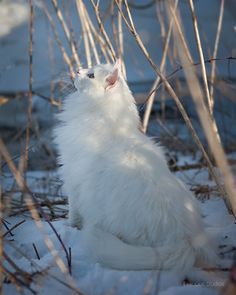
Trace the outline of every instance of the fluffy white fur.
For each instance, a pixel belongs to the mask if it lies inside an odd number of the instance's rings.
[[[121,76],[118,62],[114,65],[98,65],[91,69],[80,71],[75,81],[77,91],[68,97],[64,104],[63,111],[59,114],[60,124],[55,131],[60,157],[62,177],[64,181],[64,187],[69,197],[69,218],[72,225],[81,228],[84,239],[85,247],[91,259],[111,268],[128,270],[157,269],[187,270],[200,261],[212,262],[215,258],[215,253],[205,233],[200,211],[197,202],[193,196],[177,178],[169,171],[162,148],[139,131],[140,120],[133,97],[125,81]],[[88,73],[93,73],[95,78],[87,77]]]

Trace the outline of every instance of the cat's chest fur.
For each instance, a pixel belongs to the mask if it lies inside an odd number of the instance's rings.
[[[180,197],[172,198],[177,192],[179,186],[176,180],[168,170],[162,149],[155,144],[138,130],[131,130],[130,126],[111,120],[107,122],[95,115],[92,120],[81,118],[83,124],[75,121],[61,128],[60,134],[61,138],[61,150],[63,166],[61,170],[66,190],[69,195],[69,199],[72,224],[76,219],[73,212],[82,216],[83,226],[97,226],[120,237],[126,242],[144,245],[155,245],[163,242],[158,237],[165,237],[164,231],[168,222],[168,227],[172,234],[172,239],[175,239],[175,227],[180,221],[170,215],[166,221],[166,213]],[[174,193],[171,186],[176,186]],[[78,127],[73,129],[74,124]]]

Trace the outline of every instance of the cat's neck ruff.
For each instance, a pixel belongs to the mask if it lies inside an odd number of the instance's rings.
[[[60,121],[69,122],[72,124],[77,126],[77,131],[89,134],[94,133],[98,135],[102,133],[102,129],[106,129],[106,132],[109,132],[129,136],[138,132],[138,128],[140,123],[136,106],[132,95],[128,89],[123,90],[121,86],[118,90],[101,93],[98,94],[84,91],[82,92],[77,91],[68,97],[64,109],[60,116]]]

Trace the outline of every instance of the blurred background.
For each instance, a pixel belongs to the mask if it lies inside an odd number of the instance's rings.
[[[28,168],[32,170],[39,169],[52,169],[56,167],[55,154],[55,148],[52,143],[51,132],[53,121],[53,114],[60,109],[61,102],[70,92],[74,91],[68,64],[63,57],[62,47],[66,54],[74,71],[79,66],[73,55],[72,42],[82,67],[87,67],[97,63],[113,62],[114,57],[111,53],[104,36],[99,27],[95,11],[91,1],[60,0],[56,1],[33,1],[34,8],[33,21],[32,82],[32,95],[31,118]],[[29,98],[29,53],[30,29],[29,2],[25,0],[1,0],[0,5],[0,123],[1,136],[6,143],[12,156],[17,158],[24,151],[26,129],[28,118]],[[209,82],[212,65],[210,61],[213,57],[216,41],[217,32],[220,31],[216,57],[220,59],[216,63],[214,86],[214,114],[225,149],[230,152],[235,149],[236,121],[235,87],[236,69],[236,61],[232,58],[236,56],[236,25],[235,21],[236,7],[236,2],[232,0],[223,1],[217,0],[195,0],[194,3],[208,78]],[[99,14],[106,33],[113,47],[116,57],[121,56],[124,61],[128,83],[136,98],[142,117],[145,111],[145,103],[149,92],[156,78],[156,74],[119,15],[115,1],[99,1]],[[171,150],[176,149],[195,151],[197,149],[174,102],[161,82],[155,95],[155,99],[147,129],[148,134],[155,137]],[[169,24],[166,2],[159,0],[155,1],[147,0],[139,1],[129,0],[129,5],[137,32],[156,65],[160,66]],[[171,35],[163,71],[184,105],[201,140],[205,145],[205,140],[185,79],[177,52],[173,36]],[[199,63],[199,57],[190,8],[187,0],[179,0],[178,7],[181,15],[183,31],[194,63]],[[219,29],[219,19],[222,13],[222,22]],[[202,84],[201,70],[198,76]],[[196,69],[199,73],[200,66],[196,64]],[[70,38],[66,36],[65,27]]]

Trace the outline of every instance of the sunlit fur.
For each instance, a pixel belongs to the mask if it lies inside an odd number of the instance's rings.
[[[69,218],[71,225],[82,228],[83,244],[90,259],[110,268],[130,270],[159,269],[188,270],[194,265],[203,261],[207,263],[212,262],[215,258],[214,250],[210,244],[204,230],[200,211],[196,200],[180,181],[169,171],[162,148],[139,131],[140,122],[134,99],[128,87],[119,70],[118,82],[111,88],[106,90],[106,78],[114,72],[120,66],[116,63],[115,65],[98,65],[88,70],[81,70],[75,80],[76,92],[66,98],[62,112],[58,115],[60,122],[55,131],[56,142],[59,150],[59,162],[63,165],[60,169],[61,175],[64,182],[64,188],[69,197]],[[95,78],[91,79],[86,76],[93,71]]]

